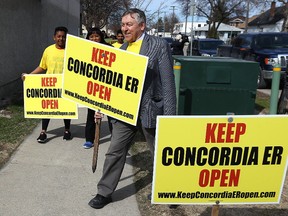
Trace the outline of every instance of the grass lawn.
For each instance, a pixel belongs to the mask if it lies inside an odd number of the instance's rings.
[[[38,119],[24,119],[23,106],[19,105],[12,105],[0,111],[0,168],[6,163],[12,154],[17,148],[21,143],[26,136],[31,133],[31,132],[37,125],[41,121]]]

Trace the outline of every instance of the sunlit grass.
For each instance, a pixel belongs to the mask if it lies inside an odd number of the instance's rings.
[[[31,132],[40,121],[39,119],[25,119],[24,116],[24,110],[23,106],[19,105],[13,105],[8,107],[7,107],[0,117],[0,146],[2,142],[3,143],[16,143],[22,141],[24,137],[28,134],[32,133]]]

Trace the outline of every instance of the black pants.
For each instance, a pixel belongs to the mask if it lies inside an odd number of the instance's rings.
[[[95,127],[96,127],[94,115],[95,115],[95,110],[89,109],[88,107],[87,115],[85,131],[85,136],[87,143],[88,141],[93,143],[94,142],[95,134]],[[110,134],[112,130],[112,126],[109,120],[109,116],[108,118],[108,124],[110,132]]]
[[[50,121],[50,119],[42,119],[42,130],[43,130],[47,131],[48,126]],[[70,130],[71,119],[64,119],[65,130]]]

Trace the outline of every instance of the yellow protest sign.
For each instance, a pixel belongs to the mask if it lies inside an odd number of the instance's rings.
[[[78,119],[78,111],[77,104],[68,100],[62,98],[62,74],[46,74],[36,75],[31,74],[25,75],[24,88],[24,118],[38,118],[61,119]]]
[[[68,34],[66,42],[64,66],[63,98],[64,97],[95,110],[100,110],[102,113],[133,125],[136,125],[144,81],[145,77],[148,58],[144,56],[139,55],[77,37]]]
[[[288,130],[288,116],[280,115],[268,116],[190,116],[158,117],[154,164],[152,202],[158,204],[164,203],[177,204],[214,204],[218,202],[222,204],[279,203],[286,174],[288,150],[286,134]]]

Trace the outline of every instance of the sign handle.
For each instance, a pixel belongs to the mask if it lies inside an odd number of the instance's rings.
[[[216,205],[213,205],[212,209],[211,216],[218,216],[219,214],[219,210],[220,206],[219,203],[221,202],[217,201],[216,200]]]

